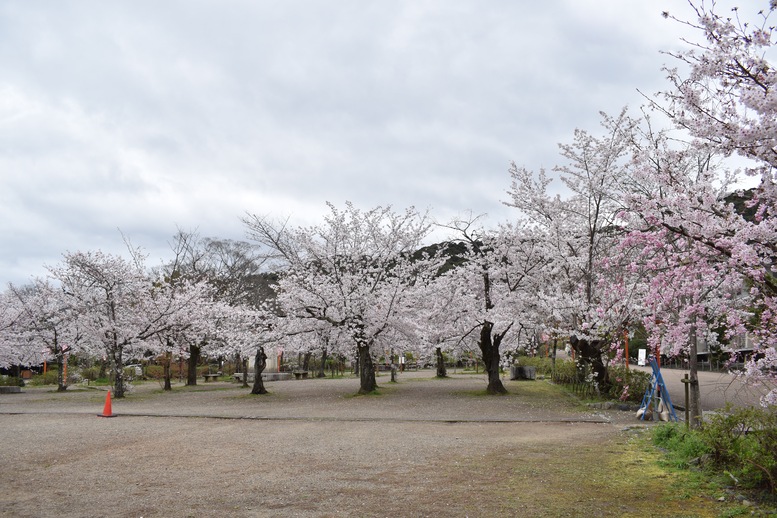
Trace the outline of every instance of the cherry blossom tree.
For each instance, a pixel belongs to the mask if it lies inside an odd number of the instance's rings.
[[[78,324],[85,344],[93,346],[96,353],[101,354],[110,360],[114,382],[114,394],[116,398],[124,398],[126,387],[123,373],[126,358],[140,358],[157,347],[156,336],[173,328],[178,318],[192,309],[192,305],[200,300],[201,292],[197,290],[186,292],[170,292],[162,284],[153,282],[144,267],[144,258],[137,250],[132,253],[133,261],[98,251],[66,253],[62,264],[48,268],[53,278],[60,283],[72,306],[79,314]]]
[[[444,360],[444,353],[451,353],[469,332],[467,316],[479,306],[479,300],[476,293],[468,289],[468,285],[460,281],[449,269],[445,269],[426,284],[416,284],[410,292],[411,298],[403,310],[402,318],[406,321],[406,329],[410,330],[412,338],[419,346],[419,356],[426,358],[434,358],[438,377],[447,377],[447,372]],[[468,248],[457,243],[452,243],[437,252],[450,257],[451,252],[455,247],[457,263],[464,261],[463,255],[468,253]]]
[[[169,286],[175,290],[179,286],[205,284],[209,287],[209,298],[213,314],[209,320],[201,325],[189,325],[185,333],[180,329],[173,329],[175,336],[166,338],[170,343],[168,349],[176,348],[186,357],[188,366],[187,385],[197,385],[197,368],[202,356],[223,356],[228,350],[234,354],[254,354],[253,348],[244,352],[242,342],[232,333],[213,334],[226,329],[222,322],[235,320],[225,316],[234,307],[238,315],[259,307],[267,300],[275,296],[272,287],[273,277],[262,270],[264,259],[258,255],[257,247],[247,242],[208,238],[203,239],[195,232],[189,232],[179,229],[170,245],[174,257],[162,267],[162,275]],[[237,340],[234,347],[227,343],[227,334],[232,342]],[[241,317],[237,317],[238,322],[244,321]],[[186,349],[179,349],[183,343]]]
[[[698,140],[693,144],[708,148],[727,157],[736,154],[752,159],[755,165],[748,174],[761,176],[765,187],[774,185],[774,169],[777,164],[777,148],[774,144],[777,121],[775,110],[775,89],[777,73],[767,57],[776,40],[768,20],[776,5],[772,2],[769,9],[761,9],[754,18],[756,22],[740,20],[740,11],[737,7],[724,15],[716,11],[717,5],[694,1],[689,2],[698,17],[695,21],[679,20],[666,11],[665,16],[699,31],[703,36],[702,42],[686,40],[691,49],[666,53],[677,61],[682,67],[665,68],[670,88],[658,94],[653,106],[668,116],[675,125],[686,130]],[[773,198],[775,192],[769,188],[763,195]]]
[[[20,310],[14,328],[15,341],[19,347],[45,348],[42,357],[44,361],[54,358],[58,367],[58,391],[65,391],[67,387],[67,380],[65,376],[67,355],[80,351],[81,334],[78,323],[78,314],[71,301],[47,279],[35,278],[31,285],[20,288],[10,285],[8,291],[11,297],[15,297]]]
[[[27,334],[27,320],[22,302],[14,292],[15,289],[24,292],[31,291],[31,287],[27,286],[20,288],[9,286],[7,290],[0,293],[0,368],[8,368],[14,366],[38,364],[42,358],[40,344],[30,340]]]
[[[466,262],[439,277],[438,282],[463,286],[468,295],[456,299],[459,310],[455,312],[458,324],[466,327],[461,340],[475,333],[488,378],[487,393],[492,394],[503,394],[507,392],[500,378],[501,360],[501,346],[510,332],[516,348],[531,335],[539,324],[538,317],[544,299],[542,293],[550,260],[544,237],[526,226],[502,225],[497,231],[487,232],[477,227],[477,218],[453,221],[448,227],[456,232],[457,239],[467,247]]]
[[[379,207],[366,211],[360,210],[349,202],[343,211],[328,203],[330,211],[323,224],[310,227],[290,227],[287,222],[279,223],[254,215],[244,217],[249,237],[263,245],[281,269],[277,302],[284,319],[315,320],[341,330],[349,337],[350,345],[357,351],[361,393],[369,393],[377,388],[372,350],[381,335],[391,328],[403,324],[398,316],[413,284],[419,277],[434,274],[434,267],[428,261],[413,258],[412,254],[419,248],[430,227],[426,217],[411,208],[403,212],[395,212],[389,207]]]
[[[162,278],[154,284],[159,297],[168,297],[173,307],[179,306],[184,310],[171,313],[166,326],[162,327],[155,335],[157,359],[163,364],[164,391],[172,390],[171,377],[171,369],[173,358],[176,354],[182,359],[186,358],[191,365],[191,352],[196,350],[195,357],[199,359],[199,352],[204,347],[215,349],[223,342],[217,338],[217,330],[233,312],[233,307],[212,300],[212,288],[204,282],[194,282],[185,278],[170,279]],[[193,368],[190,364],[189,373],[194,372],[196,382],[196,362]],[[191,376],[187,376],[187,384],[191,385]]]
[[[530,225],[543,235],[552,258],[554,275],[550,277],[557,298],[545,322],[557,326],[556,333],[568,336],[581,364],[591,368],[599,388],[605,388],[608,382],[604,358],[610,347],[616,328],[621,328],[624,322],[613,324],[598,311],[601,285],[608,280],[602,276],[602,260],[608,256],[621,230],[619,214],[623,207],[623,195],[628,189],[628,164],[631,136],[635,122],[624,109],[617,118],[602,114],[603,136],[596,136],[582,130],[576,130],[571,144],[560,144],[560,152],[566,163],[553,169],[564,185],[555,195],[550,189],[551,181],[544,169],[535,173],[513,163],[510,169],[512,181],[507,205],[517,208]]]
[[[231,356],[243,358],[243,381],[244,387],[248,387],[248,359],[252,354],[254,358],[254,379],[251,394],[264,394],[268,393],[263,383],[262,374],[266,367],[267,353],[265,347],[271,343],[275,344],[278,339],[278,334],[273,328],[275,320],[274,315],[261,309],[257,309],[244,305],[233,306],[222,303],[218,303],[222,310],[213,329],[209,333],[209,344],[207,348],[208,354],[216,354],[224,357]]]
[[[620,215],[629,231],[624,234],[617,250],[629,249],[628,258],[620,258],[630,272],[640,271],[648,276],[642,295],[643,323],[649,334],[649,342],[655,354],[686,355],[689,360],[691,407],[695,427],[699,425],[701,416],[697,366],[698,341],[723,345],[735,336],[745,332],[744,322],[750,317],[744,307],[749,303],[742,294],[745,278],[720,251],[737,240],[748,223],[725,198],[737,177],[721,168],[707,148],[683,144],[667,131],[653,132],[647,117],[643,124],[633,133],[632,190],[624,196],[624,210]],[[713,235],[726,228],[726,240],[719,240]],[[716,246],[707,246],[717,240]]]
[[[651,104],[692,137],[688,150],[676,151],[660,146],[649,153],[635,153],[635,169],[650,188],[638,193],[630,200],[633,232],[629,237],[632,242],[653,243],[646,252],[661,258],[665,272],[654,280],[658,291],[682,293],[683,307],[678,318],[660,318],[664,334],[685,335],[685,343],[696,341],[706,322],[724,318],[729,333],[747,328],[758,340],[756,353],[748,364],[746,372],[750,378],[774,380],[777,306],[777,288],[773,268],[773,259],[777,250],[775,171],[777,164],[777,116],[775,86],[776,72],[767,58],[775,38],[767,20],[775,5],[758,13],[756,23],[743,22],[738,9],[727,15],[718,14],[714,2],[709,9],[702,3],[691,2],[699,20],[692,22],[682,22],[699,30],[704,35],[701,43],[692,42],[689,50],[669,53],[683,66],[666,69],[670,86]],[[747,219],[737,212],[726,196],[737,177],[728,169],[700,167],[690,171],[679,166],[690,156],[728,157],[738,155],[751,161],[746,173],[761,180],[748,207],[754,216]],[[777,391],[773,390],[764,400],[765,404],[777,404]],[[688,265],[695,265],[695,274],[688,271]],[[669,315],[677,315],[681,308],[675,308]],[[746,301],[740,292],[745,286]]]

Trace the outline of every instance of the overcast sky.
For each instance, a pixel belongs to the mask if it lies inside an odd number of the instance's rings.
[[[557,142],[569,141],[576,127],[596,132],[601,110],[614,115],[626,104],[635,111],[643,101],[637,89],[652,93],[666,86],[661,66],[672,61],[659,51],[682,48],[681,35],[699,36],[660,14],[664,10],[691,20],[690,7],[682,0],[494,0],[484,1],[432,0],[132,0],[120,1],[3,0],[0,4],[0,282],[24,283],[60,261],[64,251],[95,250],[126,254],[121,232],[149,252],[149,267],[169,256],[168,242],[179,227],[207,237],[245,239],[240,217],[247,212],[291,217],[294,222],[310,225],[326,212],[327,200],[341,207],[347,199],[365,209],[380,205],[428,209],[442,222],[462,212],[488,213],[493,223],[511,217],[511,210],[501,205],[510,182],[507,170],[511,160],[532,170],[559,164]]]

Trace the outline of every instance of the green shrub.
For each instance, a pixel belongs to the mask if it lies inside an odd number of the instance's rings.
[[[578,375],[574,360],[568,359],[556,359],[555,364],[555,375],[554,380],[559,383],[563,383],[567,384],[576,383]],[[552,358],[544,356],[536,356],[532,357],[526,356],[519,356],[516,363],[521,366],[534,366],[538,375],[553,376],[553,362]]]
[[[95,380],[99,378],[100,372],[99,368],[95,367],[91,367],[87,368],[81,368],[81,375],[82,379]]]
[[[608,374],[611,385],[606,396],[612,399],[623,401],[641,402],[642,399],[650,383],[651,375],[642,371],[631,369],[626,369],[625,366],[610,366],[608,369]]]
[[[767,489],[773,494],[777,492],[777,410],[757,408],[735,408],[727,407],[725,412],[711,416],[701,429],[701,437],[710,450],[714,464],[720,469],[728,471],[744,485],[750,487]]]
[[[17,386],[24,387],[24,382],[21,378],[12,376],[0,376],[0,386]]]
[[[578,382],[578,373],[575,361],[571,359],[559,360],[557,358],[556,363],[554,378],[553,378],[556,383],[569,384],[574,384]]]
[[[150,379],[161,380],[164,376],[164,365],[160,364],[151,364],[146,366],[144,370],[146,377]],[[183,377],[186,377],[188,370],[188,363],[183,363],[183,370],[181,371],[179,362],[171,362],[170,368],[171,378],[179,378],[182,371],[183,373]],[[205,367],[198,367],[198,373],[200,376],[203,372],[207,372],[207,366]]]
[[[46,373],[33,375],[29,382],[33,385],[56,385],[58,382],[58,370],[54,369],[49,369]]]
[[[143,376],[137,376],[136,369],[133,367],[125,367],[123,370],[123,375],[125,380],[130,381],[134,380]]]
[[[163,379],[164,375],[164,365],[147,365],[145,371],[146,377],[155,380],[159,380]]]

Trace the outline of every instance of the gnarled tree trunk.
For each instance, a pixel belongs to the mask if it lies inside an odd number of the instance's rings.
[[[172,391],[171,381],[172,371],[171,372],[172,353],[168,351],[165,355],[163,362],[164,391]]]
[[[499,348],[502,340],[507,331],[500,334],[495,334],[492,340],[493,323],[486,321],[481,328],[479,346],[481,350],[483,359],[488,377],[487,393],[492,395],[501,394],[508,394],[500,378],[499,366],[500,358]]]
[[[442,378],[447,377],[447,370],[445,366],[444,358],[440,347],[436,347],[436,365],[437,371],[436,376]]]
[[[251,393],[256,395],[269,393],[264,386],[262,378],[262,374],[266,366],[267,357],[263,348],[264,347],[259,346],[255,355],[254,374],[254,381]]]
[[[357,346],[358,358],[358,364],[360,379],[360,385],[359,394],[367,394],[375,391],[378,387],[376,381],[374,365],[371,357],[369,345],[362,345]]]
[[[58,371],[57,379],[58,385],[57,391],[60,392],[66,391],[67,387],[66,370],[66,359],[64,351],[59,347],[57,347],[58,350],[56,356]]]
[[[187,377],[187,385],[192,386],[196,386],[197,382],[197,366],[199,362],[200,358],[200,347],[197,345],[190,345],[189,349],[189,353]]]
[[[123,358],[123,346],[117,343],[114,347],[112,360],[113,373],[115,377],[114,382],[114,390],[113,397],[118,399],[125,397],[124,371]]]
[[[328,352],[326,348],[323,348],[321,361],[318,372],[316,376],[318,378],[325,378],[326,376],[325,371],[325,367],[328,356]]]

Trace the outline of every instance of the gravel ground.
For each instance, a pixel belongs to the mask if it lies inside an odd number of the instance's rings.
[[[546,445],[572,444],[605,448],[626,424],[636,424],[633,412],[593,411],[566,397],[526,396],[527,382],[505,382],[511,394],[503,397],[482,396],[486,384],[483,376],[455,375],[439,381],[428,371],[400,374],[399,383],[390,383],[387,374],[377,378],[381,388],[379,396],[353,396],[358,388],[357,378],[268,382],[269,396],[252,396],[237,383],[221,382],[174,388],[173,393],[163,393],[155,382],[138,385],[125,399],[112,401],[113,419],[101,418],[106,391],[74,388],[60,394],[48,388],[26,388],[22,394],[0,395],[0,516],[198,516],[486,516],[523,514],[502,508],[498,491],[512,490],[501,486],[500,460],[541,452]]]

